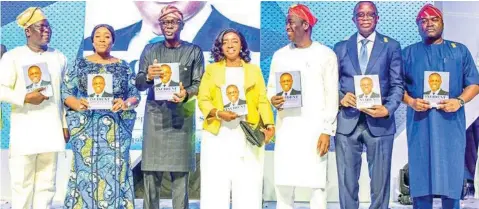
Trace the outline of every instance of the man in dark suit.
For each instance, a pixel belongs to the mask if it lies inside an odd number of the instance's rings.
[[[400,104],[404,93],[402,73],[402,61],[400,44],[396,41],[375,31],[376,25],[379,19],[377,8],[373,2],[359,2],[355,7],[352,19],[358,30],[349,40],[338,42],[334,48],[338,58],[340,89],[340,111],[337,118],[338,127],[335,139],[338,176],[340,205],[342,209],[359,208],[358,191],[359,186],[358,181],[360,173],[363,145],[367,146],[367,157],[371,182],[371,203],[370,208],[379,209],[387,209],[389,203],[391,159],[395,129],[394,113]],[[354,93],[354,75],[378,75],[381,82],[382,105],[375,105],[371,108],[360,110],[356,109],[356,99]]]
[[[166,64],[162,64],[159,69],[163,72],[163,76],[159,79],[161,79],[161,82],[155,85],[155,87],[172,87],[179,86],[179,83],[172,80],[171,81],[172,71],[170,66]]]
[[[293,85],[293,76],[289,73],[283,73],[280,77],[280,84],[283,91],[276,94],[276,96],[282,96],[297,95],[301,95],[301,91],[293,89],[292,87]]]
[[[230,107],[241,105],[247,104],[246,103],[246,101],[244,100],[239,99],[239,90],[237,86],[235,85],[229,85],[226,89],[226,94],[230,103],[229,103],[224,106],[225,108]]]
[[[448,95],[448,91],[443,91],[445,90],[441,89],[442,79],[440,74],[436,73],[431,73],[429,76],[428,80],[429,86],[431,90],[424,92],[425,95]]]
[[[51,84],[51,82],[49,81],[42,80],[42,72],[39,66],[33,65],[29,67],[28,72],[28,76],[32,83],[25,88],[30,89],[35,89],[46,86]]]
[[[94,93],[89,95],[89,97],[113,97],[113,95],[112,94],[105,91],[104,92],[105,84],[105,80],[103,76],[97,75],[92,80],[92,85],[94,92]]]
[[[363,93],[358,96],[360,98],[379,98],[380,96],[379,94],[372,91],[374,84],[373,85],[373,80],[369,77],[365,77],[360,80],[360,87]]]

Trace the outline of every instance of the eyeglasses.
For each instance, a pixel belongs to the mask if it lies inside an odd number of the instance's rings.
[[[375,13],[367,13],[359,12],[361,13],[356,13],[355,16],[357,19],[362,19],[371,18],[373,19],[377,17],[377,14]]]
[[[177,26],[181,24],[183,22],[180,20],[160,20],[159,22],[161,26],[165,27],[168,26]]]
[[[39,25],[30,25],[37,30],[41,31],[50,30],[51,30],[51,26],[48,24],[43,24]]]

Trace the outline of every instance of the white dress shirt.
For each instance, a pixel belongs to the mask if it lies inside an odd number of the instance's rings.
[[[432,91],[432,89],[429,95],[433,96],[434,95],[438,95],[438,93],[439,93],[441,89],[436,90],[438,91]]]
[[[244,86],[244,79],[245,79],[244,75],[244,71],[243,67],[226,67],[225,70],[225,85],[233,84],[237,86],[239,88],[243,88]],[[239,98],[243,97],[240,95],[244,95],[244,89],[238,89],[240,94]]]
[[[104,93],[104,91],[99,94],[97,94],[95,93],[94,97],[102,97]]]
[[[357,43],[358,59],[360,59],[360,53],[362,45],[361,41],[364,39],[368,39],[370,41],[366,44],[367,48],[367,56],[369,61],[374,44],[376,36],[376,32],[374,31],[373,33],[366,38],[362,36],[362,35],[358,33],[357,38]]]
[[[170,85],[171,79],[166,83],[162,83],[161,82],[160,87],[169,87]]]
[[[283,90],[283,95],[281,96],[287,96],[291,95],[292,87],[288,92],[284,92]]]
[[[40,82],[41,84],[41,79],[38,83],[34,83],[32,86],[32,89],[37,89],[41,87]]]

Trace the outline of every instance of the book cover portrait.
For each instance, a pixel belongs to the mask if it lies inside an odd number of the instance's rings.
[[[179,63],[160,63],[155,65],[159,66],[163,74],[164,75],[160,78],[161,77],[155,77],[154,80],[154,84],[155,100],[168,100],[173,99],[174,94],[176,93],[180,93],[179,78]]]
[[[282,106],[282,108],[289,108],[302,107],[301,79],[301,75],[300,71],[288,71],[286,72],[276,72],[276,96],[283,96],[285,101]]]
[[[45,88],[41,93],[45,96],[49,97],[53,96],[53,90],[51,84],[51,79],[47,64],[45,63],[35,63],[35,64],[23,66],[25,80],[25,84],[27,92],[29,93],[37,89],[41,88]]]

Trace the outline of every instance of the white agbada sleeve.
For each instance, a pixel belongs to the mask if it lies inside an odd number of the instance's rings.
[[[1,76],[0,77],[0,101],[9,103],[18,106],[23,107],[25,99],[26,93],[25,88],[21,88],[15,85],[17,80],[17,74],[13,57],[12,58],[13,54],[10,52],[5,53],[0,61]]]
[[[276,67],[277,53],[274,53],[273,56],[270,67],[270,69],[267,86],[267,97],[270,102],[271,102],[271,98],[276,95],[276,79],[275,77]]]
[[[61,98],[61,94],[60,96],[59,94],[61,102],[60,109],[60,113],[62,121],[62,127],[67,130],[68,126],[66,119],[66,106],[64,103]],[[63,60],[63,66],[61,74],[60,83],[60,95],[62,91],[63,79],[64,79],[63,77],[67,71],[68,69],[68,62],[66,57],[64,56],[62,56]]]
[[[328,60],[323,68],[322,77],[324,85],[324,103],[325,111],[323,114],[323,120],[322,125],[323,129],[321,133],[333,136],[335,135],[337,126],[337,119],[336,121],[339,106],[338,83],[339,83],[338,78],[338,65],[336,56],[334,53],[329,55]]]

